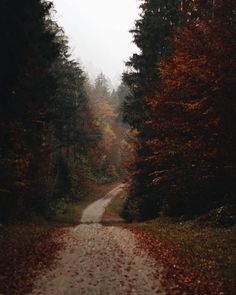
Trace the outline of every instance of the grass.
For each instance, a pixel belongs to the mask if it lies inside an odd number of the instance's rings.
[[[135,223],[128,226],[142,231],[151,233],[160,239],[166,241],[175,248],[177,252],[189,262],[197,272],[204,275],[205,274],[216,281],[222,281],[223,283],[226,294],[234,294],[230,291],[235,290],[236,284],[235,278],[236,272],[236,226],[229,228],[206,227],[193,222],[175,222],[169,219],[162,218],[143,223]]]
[[[37,272],[44,268],[48,268],[50,264],[56,257],[57,252],[63,247],[62,242],[56,238],[61,236],[65,232],[65,228],[77,225],[79,223],[83,210],[92,202],[102,197],[108,192],[114,188],[118,184],[101,185],[103,184],[93,184],[87,191],[87,193],[81,201],[67,205],[64,212],[53,218],[49,221],[39,217],[34,217],[32,221],[27,223],[22,223],[0,226],[0,294],[11,295],[21,295],[29,293],[32,287],[32,283],[37,274]]]
[[[84,198],[80,201],[73,203],[67,205],[64,212],[53,218],[53,222],[57,224],[62,224],[65,226],[73,226],[78,225],[78,224],[80,220],[84,209],[93,202],[103,197],[107,193],[118,185],[117,183],[112,183],[114,184],[103,184],[105,185],[97,184],[93,185],[88,191],[87,195],[83,197]]]

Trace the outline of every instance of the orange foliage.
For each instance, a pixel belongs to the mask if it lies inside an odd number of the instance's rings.
[[[168,60],[163,60],[158,64],[162,83],[158,85],[155,97],[146,97],[145,101],[150,111],[149,119],[145,122],[154,135],[151,139],[146,142],[146,146],[150,148],[153,153],[145,159],[153,166],[152,181],[161,190],[160,194],[175,195],[193,195],[193,192],[202,196],[210,190],[212,195],[210,202],[220,203],[222,196],[217,196],[217,183],[224,180],[222,175],[228,175],[228,184],[222,184],[222,193],[227,195],[232,188],[233,179],[236,175],[235,170],[236,154],[236,136],[235,129],[236,105],[232,95],[235,91],[235,84],[236,47],[234,41],[234,31],[231,24],[224,19],[219,17],[212,20],[201,20],[186,25],[177,32],[173,45],[176,53]],[[231,167],[229,172],[227,167]]]

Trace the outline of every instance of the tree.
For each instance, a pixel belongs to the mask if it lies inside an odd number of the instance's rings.
[[[47,24],[52,6],[52,2],[33,0],[28,0],[23,2],[15,1],[1,1],[0,7],[1,13],[1,27],[2,45],[0,51],[1,62],[0,79],[0,109],[1,123],[0,127],[1,139],[1,148],[0,152],[1,166],[1,206],[2,214],[9,215],[9,211],[14,212],[24,208],[29,203],[29,199],[37,190],[36,180],[39,184],[42,179],[39,175],[42,159],[45,155],[43,151],[45,127],[45,116],[46,110],[55,91],[56,83],[51,71],[51,65],[60,54],[60,46],[57,41],[55,32],[49,29]]]
[[[47,1],[33,0],[27,0],[22,3],[18,1],[2,1],[0,5],[2,15],[1,20],[1,30],[3,45],[0,49],[1,63],[0,76],[1,80],[0,107],[1,120],[0,125],[0,162],[0,220],[29,217],[34,214],[47,215],[54,212],[62,200],[75,200],[74,187],[78,191],[83,191],[85,183],[91,175],[91,166],[89,160],[90,152],[96,147],[98,129],[95,125],[85,86],[86,78],[78,63],[70,57],[67,39],[63,31],[51,18],[52,3]]]
[[[94,98],[100,100],[98,99],[105,100],[109,100],[110,96],[110,92],[108,79],[107,79],[103,73],[101,73],[96,77],[95,81],[94,94]]]
[[[161,83],[160,74],[157,68],[157,64],[163,59],[167,58],[172,54],[171,44],[171,40],[179,24],[179,14],[178,10],[179,4],[179,0],[162,1],[147,0],[141,2],[140,9],[141,7],[140,19],[136,21],[135,27],[132,31],[134,38],[134,42],[140,50],[140,54],[134,54],[126,64],[129,69],[123,76],[123,80],[128,86],[130,90],[130,95],[126,97],[123,107],[123,113],[124,121],[128,123],[138,131],[138,143],[136,147],[136,158],[132,173],[133,175],[129,198],[126,204],[125,215],[129,218],[139,219],[152,217],[156,215],[159,209],[159,203],[156,197],[156,189],[152,184],[150,175],[153,170],[152,165],[149,165],[145,159],[151,154],[150,148],[145,143],[153,137],[152,131],[146,122],[150,116],[150,110],[148,105],[145,101],[146,96],[152,97]]]
[[[124,120],[129,123],[133,127],[142,130],[146,114],[144,99],[145,95],[150,95],[155,92],[156,85],[152,82],[158,80],[159,74],[156,66],[160,59],[168,56],[172,52],[169,43],[179,21],[178,9],[179,1],[177,0],[170,0],[166,1],[160,0],[144,0],[140,6],[141,12],[140,14],[141,18],[136,21],[134,30],[129,31],[133,34],[134,42],[140,50],[139,54],[134,54],[126,64],[126,65],[130,70],[123,74],[123,80],[130,89],[131,93],[126,99],[124,103]]]
[[[128,101],[127,115],[131,117],[130,124],[135,127],[132,117],[133,113],[139,115],[142,108],[143,113],[138,125],[138,139],[135,162],[132,166],[133,177],[131,185],[130,195],[125,205],[124,216],[128,219],[147,219],[157,216],[160,212],[174,216],[200,214],[208,210],[228,203],[235,204],[235,189],[233,184],[235,180],[235,132],[234,128],[235,104],[233,94],[235,90],[234,74],[235,68],[235,45],[233,41],[235,33],[235,5],[232,0],[215,2],[199,0],[195,1],[180,1],[181,14],[167,31],[168,39],[163,39],[163,49],[156,59],[156,68],[140,67],[147,65],[142,46],[146,46],[151,54],[156,46],[142,37],[142,31],[138,30],[140,41],[141,53],[131,60],[130,66],[136,66],[136,71],[126,74],[125,78],[134,86],[132,99]],[[138,80],[143,72],[149,79],[149,87],[144,91],[144,86],[138,87]],[[153,24],[149,22],[149,31],[158,31]],[[145,18],[146,9],[139,22],[141,25]],[[143,94],[138,96],[136,91],[143,88]],[[141,57],[145,60],[141,65],[137,62]],[[164,17],[164,24],[168,24],[168,17]],[[140,108],[138,112],[135,103],[139,103]],[[151,9],[147,18],[151,21]],[[152,10],[153,19],[158,19]],[[150,36],[147,32],[144,37]],[[153,68],[156,73],[152,74]],[[177,10],[177,2],[175,8]]]
[[[161,195],[162,210],[167,214],[174,216],[199,214],[226,204],[235,204],[235,178],[236,174],[235,159],[235,145],[236,141],[235,124],[235,102],[233,96],[235,89],[234,77],[233,73],[236,65],[234,37],[235,29],[232,21],[228,21],[228,11],[225,15],[224,9],[228,7],[230,1],[226,2],[220,6],[215,7],[215,16],[213,20],[210,13],[208,19],[201,18],[197,21],[188,23],[176,34],[174,44],[175,54],[167,61],[163,60],[160,64],[159,69],[162,80],[162,89],[157,92],[155,96],[147,100],[148,105],[153,109],[152,117],[149,121],[149,125],[157,136],[145,144],[151,147],[152,153],[148,159],[154,166],[151,180],[156,186],[157,195]]]

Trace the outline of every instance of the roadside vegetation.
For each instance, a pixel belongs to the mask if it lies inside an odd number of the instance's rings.
[[[87,194],[82,197],[81,201],[66,204],[58,213],[49,219],[42,217],[36,216],[29,221],[0,225],[0,294],[19,295],[24,295],[31,291],[35,277],[45,269],[48,269],[57,258],[58,254],[64,247],[63,237],[69,227],[78,225],[83,211],[89,204],[102,197],[117,185],[116,183],[106,184],[92,183],[88,189]]]
[[[103,218],[104,223],[109,224],[120,219],[120,224],[133,232],[136,236],[141,246],[148,251],[150,255],[155,257],[163,269],[161,275],[163,284],[169,295],[182,294],[208,294],[206,295],[225,294],[234,295],[236,284],[235,278],[236,268],[236,226],[228,225],[223,225],[219,223],[219,212],[213,211],[209,214],[196,219],[186,220],[179,218],[162,217],[144,222],[125,223],[121,218],[127,192],[125,192],[113,200],[107,208]]]
[[[121,120],[119,109],[120,105],[129,89],[122,83],[114,90],[107,77],[101,73],[93,82],[84,72],[79,61],[73,58],[68,43],[68,39],[63,30],[56,22],[53,2],[45,0],[27,0],[22,3],[18,1],[0,1],[2,45],[0,49],[1,64],[0,71],[0,214],[0,294],[26,294],[38,269],[49,266],[62,244],[55,238],[63,233],[62,228],[78,224],[83,210],[89,203],[105,195],[127,170],[121,163],[128,159],[131,151],[131,145],[126,138],[128,127]]]
[[[226,214],[232,216],[232,223],[236,223],[236,121],[235,80],[236,64],[235,45],[234,38],[235,34],[236,10],[235,1],[231,0],[204,0],[189,1],[171,0],[165,1],[145,0],[140,3],[140,18],[135,22],[135,27],[132,31],[134,42],[139,47],[139,52],[133,54],[127,63],[128,69],[123,75],[123,79],[130,88],[130,95],[126,97],[123,106],[123,116],[125,121],[130,124],[131,128],[137,131],[134,162],[130,163],[130,191],[126,203],[123,216],[128,220],[144,220],[156,218],[161,214],[172,217],[182,217],[193,218],[222,207]]]
[[[179,221],[167,218],[160,218],[143,223],[135,223],[128,225],[128,228],[134,232],[143,247],[148,250],[151,255],[156,257],[163,267],[163,282],[170,294],[200,294],[227,294],[234,295],[236,286],[235,276],[236,268],[236,227],[215,227],[207,225],[198,221]]]
[[[125,225],[135,233],[144,247],[159,259],[164,268],[163,277],[170,294],[233,294],[236,289],[235,277],[236,269],[236,185],[236,127],[235,75],[236,58],[235,37],[236,11],[235,0],[197,0],[193,1],[171,0],[166,1],[140,0],[140,16],[131,32],[139,49],[129,60],[120,85],[115,90],[103,72],[92,82],[83,70],[79,61],[72,58],[67,36],[54,20],[53,2],[45,0],[0,1],[1,22],[0,71],[0,293],[12,295],[26,294],[31,288],[33,279],[41,268],[48,268],[63,245],[57,238],[63,235],[66,227],[78,225],[84,207],[103,196],[119,182],[125,180],[129,186],[128,191],[118,197],[108,206],[103,219],[104,223],[124,220],[133,223]]]
[[[0,228],[0,294],[19,295],[24,295],[31,291],[32,286],[34,279],[40,271],[49,268],[51,264],[56,258],[58,251],[63,248],[63,244],[59,237],[62,237],[65,231],[61,229],[57,229],[53,226],[45,222],[41,224],[27,223],[20,223],[12,225],[7,225]]]
[[[123,206],[122,217],[128,222],[134,222],[127,227],[136,232],[143,245],[160,259],[165,270],[164,275],[167,282],[174,281],[174,289],[170,290],[170,294],[235,294],[236,252],[235,228],[236,220],[236,132],[235,75],[236,61],[234,35],[235,37],[236,10],[235,1],[229,0],[224,1],[200,0],[192,1],[172,0],[166,1],[144,0],[140,2],[140,16],[131,32],[135,43],[139,49],[139,53],[134,53],[127,62],[127,70],[123,75],[123,80],[131,89],[123,104],[123,118],[135,132],[135,149],[134,156],[128,164],[130,174],[128,196]]]
[[[87,194],[79,201],[73,203],[69,203],[65,208],[63,212],[52,218],[52,222],[62,226],[75,226],[79,224],[81,216],[82,216],[83,210],[93,202],[103,197],[110,191],[118,185],[117,183],[114,183],[110,184],[93,184],[89,189]]]
[[[128,89],[123,83],[114,90],[107,77],[101,72],[93,82],[83,70],[78,60],[73,59],[68,43],[68,39],[63,30],[54,20],[54,9],[52,1],[40,0],[27,1],[23,3],[4,1],[0,3],[0,8],[3,16],[1,30],[4,45],[0,49],[1,62],[0,79],[0,181],[0,223],[4,224],[19,221],[33,220],[35,216],[49,219],[62,212],[69,203],[82,200],[83,196],[90,193],[89,187],[101,183],[114,183],[127,171],[121,163],[127,160],[131,151],[131,146],[126,138],[129,129],[121,120],[119,110],[120,104],[128,93]]]

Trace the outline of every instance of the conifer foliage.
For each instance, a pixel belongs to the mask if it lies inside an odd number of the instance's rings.
[[[164,43],[157,38],[151,38],[149,46],[150,52],[155,48],[163,48],[154,59],[152,66],[147,63],[151,61],[143,49],[148,33],[138,29],[139,35],[138,43],[135,34],[135,42],[141,50],[141,54],[136,60],[132,59],[133,71],[129,74],[124,74],[124,79],[130,79],[135,76],[151,77],[148,89],[140,96],[133,90],[132,99],[127,98],[129,111],[129,104],[133,104],[134,114],[139,111],[133,103],[136,99],[146,112],[139,130],[136,161],[133,167],[133,179],[131,185],[131,192],[125,206],[124,215],[127,219],[145,219],[164,214],[175,216],[194,216],[222,206],[229,207],[231,222],[235,219],[235,184],[236,178],[235,155],[235,112],[236,108],[234,95],[235,91],[235,29],[236,9],[234,1],[163,1],[167,13],[156,26],[151,20],[160,18],[155,13],[163,11],[162,1],[143,1],[141,18],[138,22],[139,29],[141,24],[150,21],[148,31],[149,35],[159,32],[159,36],[167,36],[168,43]],[[155,10],[148,14],[146,7],[155,2]],[[177,16],[167,22],[168,16],[173,14],[173,10]],[[139,67],[138,61],[143,58],[143,69]],[[135,89],[138,89],[133,78],[130,82]],[[141,84],[142,78],[138,86],[146,85],[145,81]],[[151,74],[155,67],[156,76]],[[169,27],[163,27],[168,22]],[[164,28],[161,35],[160,28]]]
[[[3,0],[0,4],[1,17],[0,24],[1,39],[0,56],[0,143],[0,222],[30,218],[37,214],[49,217],[63,210],[68,202],[79,200],[85,195],[86,189],[95,181],[111,181],[117,179],[120,173],[119,164],[121,159],[115,133],[115,119],[118,115],[115,110],[116,106],[109,102],[110,92],[104,76],[100,75],[96,81],[94,95],[90,93],[88,80],[79,63],[71,57],[67,39],[63,31],[52,18],[54,12],[52,2],[41,0],[11,1]],[[90,96],[97,96],[92,98],[100,100],[97,106]]]
[[[44,145],[44,139],[47,133],[46,120],[46,112],[56,88],[56,80],[51,70],[51,65],[61,54],[60,44],[55,32],[47,24],[52,4],[49,2],[33,0],[21,1],[1,1],[0,7],[1,13],[1,47],[0,51],[1,61],[0,84],[1,142],[1,149],[0,153],[1,161],[1,207],[1,217],[12,215],[31,205],[31,196],[37,193],[37,186],[35,180],[37,179],[38,185],[42,181],[40,173],[41,168],[40,164],[46,156]]]

